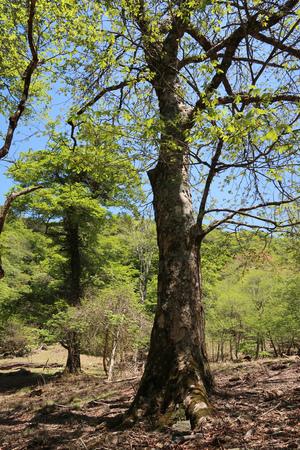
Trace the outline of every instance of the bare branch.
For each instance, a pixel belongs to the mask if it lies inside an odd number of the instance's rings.
[[[269,36],[267,36],[261,33],[253,33],[253,37],[254,37],[262,42],[266,43],[289,54],[298,58],[300,58],[300,49],[294,48],[285,44],[278,40]]]
[[[235,53],[242,40],[248,35],[256,34],[266,29],[266,24],[261,22],[259,19],[259,12],[249,17],[247,22],[243,23],[231,33],[231,35],[224,39],[224,40],[208,50],[207,54],[213,54],[221,49],[225,49],[224,55],[218,67],[217,73],[212,78],[205,90],[204,97],[208,96],[218,88],[222,82],[232,64]],[[290,13],[299,2],[299,0],[288,0],[285,4],[280,7],[277,12],[270,15],[268,18],[267,30],[279,23],[286,14]],[[196,103],[194,108],[189,115],[189,119],[186,124],[186,128],[191,128],[193,124],[194,118],[197,111],[204,109],[206,106],[204,99],[200,98]]]
[[[92,106],[106,94],[106,93],[115,91],[123,89],[126,86],[130,85],[134,80],[125,80],[117,84],[113,85],[112,85],[102,89],[96,96],[87,102],[78,110],[76,114],[79,116],[83,114],[88,108]]]
[[[227,224],[236,226],[235,227],[235,231],[236,230],[241,227],[243,227],[255,230],[264,230],[270,233],[279,232],[283,232],[281,231],[285,229],[288,228],[296,227],[300,225],[300,221],[289,223],[282,223],[274,222],[273,226],[270,226],[258,224],[250,224],[245,222],[235,221],[228,221]]]
[[[246,216],[258,219],[258,217],[249,214],[249,212],[259,209],[268,207],[277,206],[281,206],[285,204],[289,204],[295,202],[300,199],[300,196],[286,200],[277,201],[261,203],[256,205],[238,209],[239,210],[225,209],[212,209],[205,211],[205,214],[209,214],[215,212],[225,212],[230,213],[218,221],[213,222],[204,230],[204,236],[221,225],[230,222],[235,216],[240,215]],[[259,218],[259,220],[267,222],[271,221],[267,217],[266,220]]]
[[[222,151],[223,145],[224,143],[222,139],[219,139],[215,153],[211,161],[210,168],[210,169],[207,176],[202,197],[200,204],[197,222],[198,228],[199,226],[202,232],[202,226],[203,220],[205,213],[205,208],[210,189],[213,179],[217,172],[216,168]]]

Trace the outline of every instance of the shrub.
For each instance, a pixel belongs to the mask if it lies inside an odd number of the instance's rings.
[[[13,318],[5,323],[0,323],[0,353],[7,356],[24,356],[30,353],[31,349],[33,348],[36,343],[36,333],[34,329],[27,327],[18,320]]]

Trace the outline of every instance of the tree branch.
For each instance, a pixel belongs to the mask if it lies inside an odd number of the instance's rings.
[[[25,109],[29,94],[30,85],[31,85],[32,76],[38,65],[39,61],[37,52],[34,44],[33,27],[35,12],[36,4],[37,0],[31,0],[29,6],[29,15],[27,25],[27,38],[31,54],[31,59],[25,70],[25,71],[22,77],[24,81],[23,86],[22,94],[16,110],[14,114],[9,118],[9,123],[3,146],[0,149],[0,159],[4,158],[8,153],[10,149],[12,143],[15,130],[17,127],[19,120],[23,113]]]
[[[300,58],[300,49],[295,48],[287,45],[269,36],[265,36],[264,34],[260,33],[253,33],[252,36],[258,40],[273,46],[274,47],[288,53],[289,54],[298,58]]]
[[[217,104],[219,105],[223,105],[235,103],[238,100],[245,105],[253,103],[264,103],[262,102],[273,103],[283,101],[291,102],[292,103],[296,103],[300,102],[300,95],[290,94],[281,94],[269,95],[268,93],[264,99],[262,96],[256,95],[254,96],[250,94],[244,93],[235,93],[234,95],[230,96],[219,97]]]
[[[216,169],[222,150],[223,146],[224,143],[222,139],[219,139],[215,153],[211,161],[210,168],[210,169],[207,176],[206,181],[203,192],[202,198],[200,204],[198,216],[197,221],[197,225],[201,230],[202,232],[202,227],[203,219],[205,215],[205,208],[209,193],[210,189],[213,179],[217,172]]]
[[[250,224],[245,222],[233,221],[226,222],[230,225],[234,225],[236,229],[240,227],[244,227],[249,228],[255,230],[265,230],[269,232],[273,233],[277,231],[278,232],[286,228],[296,227],[296,226],[300,225],[300,221],[290,223],[286,223],[274,222],[272,228],[271,226],[256,224],[258,225]],[[272,222],[268,220],[267,224],[268,223],[272,224]]]
[[[127,80],[125,80],[119,83],[102,89],[95,97],[84,104],[76,113],[78,116],[83,114],[88,108],[92,106],[106,94],[106,93],[116,91],[121,89],[130,84],[131,81]]]
[[[1,207],[0,214],[0,234],[3,230],[3,228],[5,220],[8,214],[10,208],[15,199],[19,197],[35,191],[44,188],[44,186],[40,185],[39,186],[35,186],[26,188],[20,191],[14,192],[8,195],[3,206]]]
[[[218,221],[213,222],[205,229],[204,234],[205,235],[209,233],[221,225],[225,223],[229,223],[229,221],[237,215],[241,215],[250,217],[258,219],[257,217],[247,213],[261,208],[264,208],[274,206],[280,206],[285,204],[289,204],[300,200],[300,196],[286,200],[277,201],[269,202],[262,203],[248,207],[237,209],[239,210],[225,209],[212,209],[205,211],[205,214],[209,214],[215,212],[228,212],[229,214]],[[268,219],[264,220],[264,219],[259,217],[259,220],[267,222],[271,220]]]
[[[266,29],[266,24],[258,20],[259,18],[259,12],[249,17],[248,21],[242,24],[232,32],[232,34],[219,43],[208,50],[207,55],[214,54],[221,49],[225,48],[224,56],[217,68],[217,71],[210,82],[207,86],[204,93],[204,98],[199,98],[189,116],[186,126],[187,128],[191,128],[193,124],[195,115],[198,111],[203,109],[206,107],[205,98],[217,89],[223,81],[223,80],[232,64],[235,53],[242,40],[248,35],[256,34]],[[280,22],[299,2],[299,0],[288,0],[285,4],[280,7],[277,12],[272,14],[268,17],[267,28],[268,30]]]

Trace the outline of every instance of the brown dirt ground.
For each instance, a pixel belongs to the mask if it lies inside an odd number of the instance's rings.
[[[153,430],[150,423],[144,423],[127,430],[106,430],[101,422],[108,417],[113,417],[125,411],[130,403],[138,384],[138,378],[131,378],[107,383],[103,376],[95,376],[101,364],[98,358],[83,357],[83,365],[84,373],[76,377],[65,377],[55,373],[65,359],[65,353],[57,346],[46,351],[42,351],[26,359],[0,360],[0,450],[9,450],[42,449],[46,450],[113,449],[123,450],[154,449],[190,450],[219,449],[300,449],[300,358],[296,357],[282,359],[217,365],[214,370],[218,386],[229,394],[212,398],[215,415],[203,422],[202,427],[194,433],[186,428],[187,423],[183,419],[172,426],[162,425],[159,430]]]

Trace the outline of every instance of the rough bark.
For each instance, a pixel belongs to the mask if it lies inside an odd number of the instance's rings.
[[[187,168],[182,161],[182,167],[175,173],[174,166],[162,163],[153,171],[149,173],[154,193],[154,203],[158,236],[159,253],[158,302],[148,358],[139,390],[130,411],[136,414],[156,415],[166,412],[169,406],[182,402],[193,427],[197,425],[201,417],[210,413],[206,392],[212,389],[213,381],[209,370],[204,342],[204,331],[203,308],[201,299],[199,242],[194,231],[194,222],[190,195],[188,185],[183,182],[183,176],[187,176]]]
[[[222,219],[213,222],[207,227],[203,227],[203,219],[207,212],[206,205],[213,179],[216,175],[224,140],[220,138],[210,164],[200,204],[197,227],[194,220],[189,183],[189,152],[186,135],[193,128],[198,112],[207,108],[206,101],[224,84],[226,92],[232,90],[226,78],[238,48],[247,35],[255,36],[266,29],[265,21],[260,22],[259,13],[251,15],[223,39],[213,45],[192,26],[189,26],[189,15],[193,15],[193,8],[189,9],[188,2],[176,2],[176,7],[184,6],[184,11],[170,16],[166,33],[161,26],[161,34],[157,40],[151,39],[152,27],[147,15],[147,3],[139,0],[136,14],[132,13],[141,33],[146,63],[152,74],[151,81],[158,100],[162,129],[158,163],[155,168],[148,173],[154,196],[154,207],[159,249],[158,302],[152,333],[148,358],[139,389],[129,412],[129,416],[156,415],[165,411],[173,404],[182,403],[193,427],[198,424],[202,415],[209,413],[207,394],[213,387],[213,380],[208,366],[204,342],[204,328],[203,309],[201,301],[200,263],[201,241],[203,236],[239,214],[265,207],[266,203],[259,204],[246,210],[242,208],[231,211]],[[220,50],[224,51],[216,70],[210,81],[194,87],[201,90],[198,100],[191,109],[184,102],[184,89],[181,90],[178,74],[182,66],[178,63],[180,42],[186,31],[201,45],[200,57],[202,62],[202,48],[212,60]],[[289,0],[268,17],[268,29],[276,25],[297,5],[298,0]],[[224,359],[224,339],[220,345],[221,358]],[[218,98],[218,104],[228,104],[228,99]],[[270,201],[266,206],[277,206]]]
[[[80,372],[81,372],[80,349],[80,340],[77,332],[75,331],[69,331],[68,334],[64,347],[68,350],[67,363],[66,362],[65,373],[76,374]]]
[[[186,113],[176,95],[177,86],[170,80],[169,85],[175,87],[171,92],[157,87],[161,113],[165,126],[165,130],[161,138],[161,146],[160,159],[155,169],[148,172],[154,196],[154,206],[159,252],[158,301],[148,358],[139,389],[129,412],[129,416],[151,415],[156,417],[178,403],[182,403],[193,428],[197,425],[203,416],[210,414],[210,409],[206,393],[213,388],[213,380],[209,369],[204,342],[204,321],[201,294],[200,265],[200,241],[195,222],[192,206],[189,182],[188,148],[185,139],[185,134],[179,123]]]

